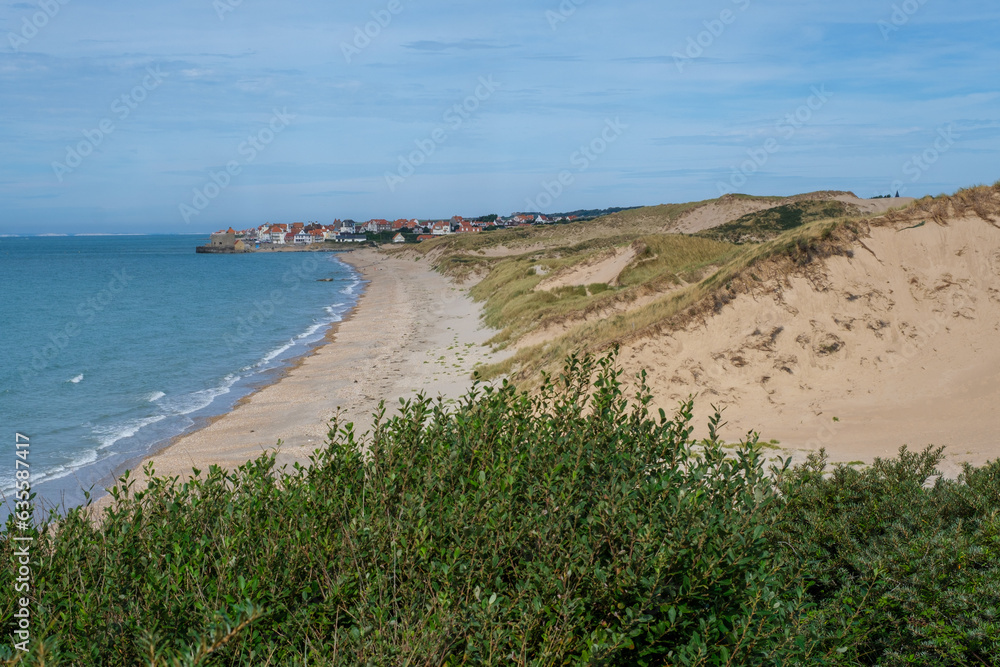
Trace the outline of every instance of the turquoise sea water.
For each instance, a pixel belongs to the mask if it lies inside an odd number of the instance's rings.
[[[224,413],[242,396],[274,379],[287,363],[321,341],[329,324],[339,320],[353,306],[360,291],[360,278],[333,253],[258,253],[246,255],[196,255],[193,248],[206,240],[196,236],[0,238],[0,343],[4,358],[0,370],[0,439],[10,441],[0,449],[0,492],[8,498],[14,484],[14,433],[30,436],[30,462],[34,489],[47,506],[82,504],[84,488],[100,492],[124,466],[134,467],[167,439],[201,424],[206,417]]]

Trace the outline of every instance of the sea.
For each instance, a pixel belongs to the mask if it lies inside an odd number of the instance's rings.
[[[363,285],[358,273],[339,259],[339,253],[276,252],[229,255],[195,254],[195,246],[207,243],[207,236],[136,236],[0,237],[0,502],[5,507],[15,488],[15,440],[24,435],[36,508],[63,510],[85,503],[85,492],[97,498],[125,469],[139,469],[142,459],[163,447],[171,438],[204,425],[209,418],[228,412],[240,398],[279,378],[294,360],[321,344],[330,325],[341,320],[355,304]]]

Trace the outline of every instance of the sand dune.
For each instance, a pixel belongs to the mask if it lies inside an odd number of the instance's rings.
[[[843,194],[832,197],[832,199],[853,205],[864,215],[880,215],[894,209],[905,207],[913,203],[916,199],[909,197],[888,198],[880,199],[861,199],[851,194]]]
[[[694,209],[679,217],[677,221],[664,232],[692,234],[729,223],[745,215],[777,207],[788,202],[783,199],[753,199],[739,198],[728,195]]]
[[[620,355],[627,370],[650,369],[651,385],[662,407],[669,409],[691,394],[698,398],[698,413],[704,418],[713,403],[726,408],[727,436],[734,440],[753,428],[799,456],[825,446],[835,461],[870,461],[876,456],[892,456],[902,443],[918,448],[931,444],[947,446],[949,473],[956,473],[961,460],[979,464],[1000,456],[1000,247],[1000,229],[978,217],[963,217],[943,226],[930,221],[918,227],[905,223],[872,228],[851,257],[833,257],[812,271],[768,285],[757,294],[740,296],[717,315],[683,330],[626,345]]]
[[[536,290],[550,290],[570,286],[583,286],[598,283],[616,285],[619,276],[626,267],[635,259],[637,252],[634,246],[620,248],[601,255],[594,259],[548,277],[536,286]]]
[[[839,201],[855,207],[861,215],[879,215],[893,209],[907,206],[913,202],[914,198],[860,199],[852,193],[831,191],[811,193],[784,198],[749,198],[727,195],[692,210],[679,217],[677,221],[663,231],[674,233],[692,234],[721,226],[734,221],[745,215],[800,201]]]

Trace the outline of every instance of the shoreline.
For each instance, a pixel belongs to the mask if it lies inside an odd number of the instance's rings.
[[[316,347],[295,359],[271,382],[254,389],[223,414],[207,418],[202,424],[173,438],[129,468],[139,490],[144,484],[143,468],[151,463],[157,476],[190,479],[193,467],[205,472],[214,464],[232,470],[270,451],[277,451],[277,467],[308,463],[309,456],[326,444],[330,419],[340,410],[342,424],[352,422],[358,435],[368,430],[380,399],[390,408],[421,391],[433,397],[458,398],[471,387],[471,374],[477,364],[494,362],[501,356],[482,346],[493,334],[480,323],[480,308],[451,280],[432,270],[426,262],[375,249],[357,249],[339,257],[359,273],[363,286],[355,306],[338,322],[332,323]],[[105,491],[91,506],[96,512],[110,505],[111,496]],[[107,488],[113,487],[125,469],[116,471]]]

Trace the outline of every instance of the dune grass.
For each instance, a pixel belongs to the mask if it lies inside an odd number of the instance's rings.
[[[489,343],[504,348],[533,332],[557,327],[566,332],[544,344],[519,350],[511,359],[479,369],[486,378],[516,372],[519,379],[531,378],[539,369],[552,368],[576,350],[600,351],[635,336],[648,334],[708,308],[718,309],[734,297],[732,281],[740,282],[739,289],[747,289],[746,269],[780,255],[800,266],[818,256],[833,253],[840,245],[830,242],[835,229],[846,223],[842,215],[856,209],[842,202],[801,198],[776,208],[744,216],[733,223],[695,235],[664,233],[681,215],[716,200],[629,210],[584,223],[524,228],[445,238],[427,244],[418,251],[433,258],[437,269],[461,280],[476,279],[470,295],[483,303],[484,323],[500,331]],[[600,261],[630,246],[636,255],[611,284],[594,289],[541,289],[546,278],[588,263]],[[639,308],[630,306],[641,298],[645,301],[661,293],[663,297]],[[736,197],[750,199],[782,202],[782,198]],[[505,255],[489,254],[486,250],[504,248]],[[762,243],[746,243],[750,239],[769,239]]]
[[[681,215],[713,200],[702,202],[662,205],[625,210],[597,219],[578,222],[526,226],[473,234],[461,234],[445,236],[406,248],[406,251],[426,256],[450,258],[463,255],[480,255],[494,249],[504,249],[516,256],[518,250],[549,250],[589,242],[603,243],[605,247],[623,245],[643,235],[660,232],[674,223]]]
[[[519,379],[527,379],[542,369],[550,369],[564,357],[576,350],[599,352],[631,339],[660,332],[680,325],[699,315],[720,310],[740,293],[752,291],[768,279],[782,278],[792,271],[823,257],[851,253],[850,246],[858,231],[853,222],[846,220],[819,220],[793,229],[766,243],[734,248],[720,243],[720,266],[703,279],[666,295],[650,304],[607,318],[581,324],[555,339],[542,344],[520,349],[516,354],[502,362],[482,367],[478,371],[486,379],[510,374]]]
[[[701,277],[700,273],[709,266],[727,261],[737,250],[731,244],[712,240],[673,234],[640,237],[635,244],[637,255],[635,259],[618,277],[618,283],[625,287],[645,285],[657,288],[697,281]]]
[[[857,215],[857,207],[839,201],[807,200],[783,205],[767,210],[754,212],[743,216],[733,222],[699,232],[698,236],[724,241],[735,244],[758,243],[768,241],[790,230],[815,221]]]
[[[574,246],[531,252],[521,256],[489,260],[489,273],[470,290],[473,298],[484,302],[483,315],[486,324],[501,331],[490,342],[501,346],[517,340],[529,332],[555,324],[586,319],[589,314],[601,312],[618,304],[631,302],[641,294],[652,293],[699,278],[704,269],[727,258],[734,249],[731,245],[710,240],[678,235],[653,235],[633,239],[629,236],[598,238]],[[622,273],[617,286],[597,285],[592,289],[539,289],[546,277],[590,262],[612,257],[609,251],[620,250],[630,244],[638,255]],[[453,270],[454,255],[440,260],[440,266]]]

